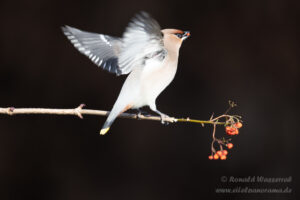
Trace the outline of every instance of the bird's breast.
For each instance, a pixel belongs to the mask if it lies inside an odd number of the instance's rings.
[[[154,101],[157,97],[171,82],[173,80],[177,70],[177,63],[178,59],[172,59],[172,60],[167,57],[166,58],[163,62],[157,60],[149,61],[144,67],[144,68],[142,76],[142,94],[146,99],[148,101]]]

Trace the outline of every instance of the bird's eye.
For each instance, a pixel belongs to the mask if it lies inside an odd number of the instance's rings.
[[[175,34],[178,38],[182,38],[183,35],[178,33],[175,33]]]

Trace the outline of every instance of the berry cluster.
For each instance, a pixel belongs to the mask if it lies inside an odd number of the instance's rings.
[[[233,144],[229,142],[231,140],[229,139],[227,140],[223,139],[221,140],[214,137],[214,139],[212,145],[212,153],[209,157],[208,155],[209,160],[218,160],[218,159],[222,160],[226,160],[227,158],[228,152],[227,150],[223,150],[223,146],[226,146],[228,150],[233,148]],[[239,129],[243,126],[241,122],[239,121],[238,121],[234,123],[230,123],[230,125],[226,126],[225,127],[226,134],[230,136],[237,135],[239,134]],[[214,142],[217,142],[220,146],[220,150],[216,151],[214,147],[213,147]]]
[[[216,160],[220,159],[221,160],[225,160],[227,159],[228,151],[226,150],[221,150],[217,151],[217,152],[213,154],[208,157],[210,161],[211,160]],[[229,149],[233,148],[233,144],[232,143],[228,143],[227,145],[226,143],[227,148]]]
[[[230,126],[226,126],[225,128],[227,135],[233,136],[231,135],[237,135],[239,134],[239,130],[238,129],[242,127],[242,123],[240,122],[235,123],[234,125]]]
[[[222,160],[226,160],[227,157],[226,157],[228,153],[228,151],[227,150],[223,150],[221,151],[217,151],[214,155],[210,155],[209,158],[210,160],[214,160],[212,159],[216,160],[220,158]]]
[[[212,155],[208,156],[209,160],[218,160],[218,159],[222,160],[226,160],[227,158],[228,152],[227,150],[223,150],[223,147],[227,147],[228,150],[233,148],[233,144],[230,142],[231,138],[226,139],[224,138],[220,139],[216,137],[216,126],[220,124],[224,124],[225,128],[225,131],[228,136],[238,135],[239,134],[239,130],[243,125],[241,120],[241,116],[235,115],[229,115],[228,112],[234,107],[238,105],[233,102],[234,101],[229,101],[229,107],[224,114],[217,117],[213,118],[213,116],[211,117],[210,122],[212,122],[213,126],[212,140],[211,147],[211,154]],[[215,147],[217,145],[219,146],[219,150],[216,150]]]

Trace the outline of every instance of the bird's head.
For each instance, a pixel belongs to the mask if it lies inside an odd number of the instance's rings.
[[[179,50],[180,47],[183,41],[189,37],[191,35],[189,31],[184,31],[176,29],[164,29],[161,31],[163,35],[164,46],[169,49]]]

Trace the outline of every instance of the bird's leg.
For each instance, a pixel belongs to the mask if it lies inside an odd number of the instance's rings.
[[[167,125],[170,123],[164,120],[167,118],[169,118],[169,116],[163,113],[156,109],[156,105],[154,104],[155,105],[151,105],[150,108],[151,110],[160,115],[162,125],[163,124]]]
[[[137,110],[137,120],[138,118],[139,120],[142,115],[145,116],[152,116],[150,114],[145,111],[144,111],[139,108],[135,109]]]

